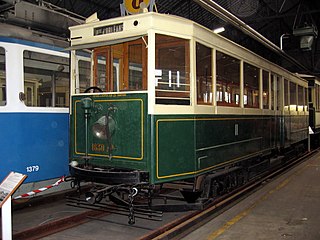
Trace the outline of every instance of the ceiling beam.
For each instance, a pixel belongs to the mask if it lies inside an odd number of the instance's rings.
[[[226,10],[212,0],[193,0],[210,12],[221,18],[234,26],[257,41],[261,43],[268,48],[281,56],[293,64],[301,70],[308,72],[310,71],[308,68],[299,62],[294,58],[285,53],[285,52],[276,45],[252,28],[237,17]]]

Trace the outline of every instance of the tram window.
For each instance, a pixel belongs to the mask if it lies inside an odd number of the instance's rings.
[[[264,70],[263,70],[262,74],[263,86],[263,108],[265,109],[269,109],[269,72],[268,72]]]
[[[320,92],[320,85],[316,85],[315,92],[316,90],[315,95],[316,99],[315,100],[315,104],[316,106],[315,107],[318,112],[319,110],[319,106]]]
[[[79,88],[81,93],[82,93],[88,88],[92,85],[90,84],[91,70],[91,63],[88,61],[80,60],[78,61],[79,75]]]
[[[247,63],[244,63],[244,106],[247,107],[255,108],[259,108],[259,68]]]
[[[319,93],[319,89],[318,85],[315,85],[315,95],[314,93],[315,99],[313,101],[315,109],[318,110],[318,103]]]
[[[205,46],[197,42],[196,47],[196,70],[197,78],[196,76],[197,86],[197,100],[198,104],[212,104],[212,100],[213,96],[212,95],[212,49]]]
[[[275,89],[278,89],[276,88],[277,86],[277,80],[275,75],[273,73],[271,76],[271,95],[270,93],[271,97],[271,110],[275,110]]]
[[[303,108],[304,104],[304,88],[302,86],[298,85],[298,106],[302,106]]]
[[[112,80],[113,91],[119,91],[120,77],[120,66],[121,60],[117,58],[114,58],[113,61],[113,82]]]
[[[281,110],[282,108],[282,102],[283,102],[281,97],[282,95],[282,86],[281,82],[282,83],[281,79],[283,79],[279,76],[278,75],[276,80],[277,86],[277,110]]]
[[[309,98],[308,93],[308,88],[304,88],[304,110],[307,111],[308,111],[308,102],[309,104],[308,100],[308,96]]]
[[[311,96],[312,94],[312,98],[309,98],[309,106],[313,107],[316,111],[317,109],[317,85],[315,85],[313,89],[310,90],[309,88],[310,94]],[[310,103],[311,101],[311,105]]]
[[[295,105],[296,107],[297,103],[297,91],[296,84],[292,82],[290,82],[290,106]]]
[[[146,44],[147,38],[145,37],[137,40],[109,46],[100,47],[93,49],[94,69],[93,67],[94,75],[93,85],[99,87],[101,90],[109,92],[130,91],[139,91],[147,89],[147,53]]]
[[[217,83],[216,90],[217,106],[240,106],[240,60],[221,52],[217,51],[216,54],[216,75]]]
[[[317,85],[317,86],[316,90],[317,88],[316,97],[317,97],[316,102],[316,110],[319,111],[319,106],[320,106],[319,102],[320,96],[320,85]]]
[[[284,79],[284,106],[285,110],[288,110],[289,108],[289,96],[288,92],[289,94],[288,80],[286,79]]]
[[[123,77],[123,65],[124,57],[122,53],[123,51],[124,44],[119,44],[117,45],[94,49],[94,83],[93,85],[98,87],[103,91],[112,92],[116,92],[120,91],[119,85],[121,81],[123,87],[122,89],[126,90]]]
[[[142,81],[143,77],[143,66],[146,64],[142,61],[146,59],[142,56],[147,54],[146,53],[142,54],[146,49],[144,45],[140,44],[133,44],[129,46],[129,57],[128,55],[129,60],[128,69],[129,67],[129,72],[128,89],[131,90],[139,90],[146,89],[146,84],[145,86],[146,81]]]
[[[24,86],[26,98],[25,103],[27,106],[40,107],[69,107],[69,59],[64,57],[57,56],[46,54],[30,51],[24,51]]]
[[[319,97],[318,93],[319,95],[318,89],[318,85],[315,85],[314,89],[314,93],[312,93],[314,97],[314,99],[312,99],[313,107],[316,109],[314,110],[318,110],[318,95]]]
[[[156,74],[155,78],[156,104],[167,104],[190,105],[190,81],[189,77],[190,69],[190,61],[189,40],[182,39],[174,37],[157,34],[156,37]]]
[[[106,89],[106,85],[107,71],[106,63],[107,59],[107,52],[104,48],[103,51],[100,51],[96,52],[95,59],[95,65],[94,63],[95,69],[95,83],[94,85],[101,89],[103,91],[107,90]]]
[[[0,106],[5,106],[6,104],[6,79],[5,62],[5,51],[4,49],[0,47]]]
[[[319,106],[320,106],[319,102],[320,96],[320,85],[317,85],[317,89],[316,96],[317,97],[316,102],[316,110],[319,111]]]
[[[312,89],[313,88],[308,88],[307,93],[308,95],[306,99],[307,99],[309,100],[304,103],[308,104],[313,104]],[[313,106],[311,105],[311,107],[315,107]]]
[[[316,111],[318,108],[318,101],[317,103],[318,99],[318,92],[319,94],[318,90],[318,86],[316,83],[314,89],[314,93],[312,93],[313,91],[311,91],[312,96],[314,97],[312,100],[313,107],[314,107]],[[310,102],[310,99],[309,100]]]

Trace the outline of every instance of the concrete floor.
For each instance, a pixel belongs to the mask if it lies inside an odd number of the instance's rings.
[[[185,240],[203,239],[232,240],[274,240],[278,239],[301,240],[320,240],[320,153],[318,153],[310,159],[304,162],[272,181],[267,183],[261,188],[248,197],[231,208],[205,225],[183,238]]]
[[[232,240],[268,240],[272,239],[307,240],[320,240],[320,186],[320,151],[310,159],[304,162],[282,175],[271,181],[266,183],[256,191],[205,225],[183,238],[185,240],[203,239]],[[139,220],[135,226],[130,227],[125,224],[125,226],[109,222],[93,221],[65,231],[43,238],[48,240],[63,239],[137,239],[151,229],[155,229],[157,225],[153,222],[145,222]],[[63,203],[55,202],[48,207],[38,206],[35,208],[14,212],[13,217],[13,233],[34,226],[41,225],[49,221],[57,219],[63,215],[75,214],[84,210],[67,206]],[[116,216],[108,216],[102,219],[110,220],[116,222],[127,222],[127,217]],[[174,212],[172,215],[166,215],[162,224],[166,223],[177,216]]]

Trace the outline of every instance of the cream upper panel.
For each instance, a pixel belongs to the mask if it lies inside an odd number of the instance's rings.
[[[224,113],[229,111],[229,107],[217,107],[209,106],[203,107],[196,104],[195,95],[196,90],[195,79],[195,52],[194,47],[196,41],[213,49],[223,52],[240,60],[248,63],[294,82],[306,88],[308,87],[307,82],[304,80],[284,69],[237,44],[225,38],[198,24],[186,19],[180,17],[150,12],[142,14],[133,15],[111,19],[75,26],[70,28],[71,34],[71,46],[91,44],[99,42],[103,44],[107,41],[121,41],[121,39],[129,39],[133,37],[137,37],[151,33],[159,33],[187,39],[190,39],[190,77],[192,106],[182,106],[174,105],[170,106],[158,104],[152,106],[154,112],[160,112],[167,113],[171,111],[176,112],[186,113],[197,112]],[[254,109],[244,110],[240,108],[233,109],[235,112],[250,114],[260,113],[261,109]],[[153,81],[149,80],[149,93],[151,93]],[[149,50],[149,55],[148,60],[151,61],[152,55]],[[151,50],[154,44],[151,40]],[[149,77],[154,78],[149,73]],[[266,113],[264,110],[262,113]]]
[[[150,12],[150,13],[139,14],[116,18],[74,26],[69,28],[71,33],[71,46],[73,46],[104,41],[109,41],[132,37],[147,34],[148,30],[151,29],[168,32],[168,34],[173,33],[176,35],[193,36],[193,22],[184,18]],[[102,29],[104,28],[112,32],[98,35],[96,29]]]
[[[123,39],[147,34],[150,29],[170,35],[179,36],[189,39],[193,38],[197,41],[204,43],[209,47],[217,49],[237,58],[261,68],[266,69],[302,86],[307,87],[307,82],[286,70],[237,44],[217,34],[216,34],[202,26],[187,19],[180,17],[164,14],[151,12],[141,14],[133,15],[84,24],[76,26],[70,27],[71,35],[71,46]],[[112,32],[99,35],[95,34],[96,29],[100,29],[105,28]]]

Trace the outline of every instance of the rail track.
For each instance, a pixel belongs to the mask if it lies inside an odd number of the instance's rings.
[[[312,156],[312,155],[319,150],[315,150],[291,161],[286,165],[271,173],[262,175],[258,177],[253,181],[245,185],[240,188],[214,200],[206,205],[203,210],[196,210],[184,212],[172,213],[163,213],[163,221],[152,221],[151,224],[149,220],[139,219],[135,225],[131,226],[127,224],[127,216],[114,215],[113,211],[108,210],[102,211],[95,208],[85,209],[78,213],[71,216],[66,216],[59,219],[55,219],[46,223],[18,231],[14,232],[13,239],[45,239],[48,235],[47,239],[61,239],[65,231],[79,232],[80,236],[79,239],[86,239],[88,236],[83,235],[83,231],[77,229],[81,225],[91,224],[91,228],[95,225],[107,226],[112,227],[113,231],[117,226],[123,230],[123,236],[117,235],[117,239],[138,239],[142,240],[153,239],[177,239],[186,235],[212,219],[216,216],[232,206],[237,202],[244,198],[254,190],[263,185],[262,183],[266,182]],[[93,234],[102,234],[106,237],[110,233],[110,229],[104,228],[98,233],[98,230],[90,232],[91,239],[99,239]],[[110,239],[114,239],[115,236],[110,236]],[[142,214],[148,215],[148,211]],[[67,204],[65,202],[61,204]]]
[[[168,225],[160,228],[146,235],[141,237],[140,240],[159,239],[171,239],[179,237],[180,238],[184,236],[198,228],[206,223],[222,212],[229,208],[236,203],[236,200],[240,200],[253,190],[260,186],[265,182],[268,181],[296,165],[307,159],[317,152],[319,150],[314,150],[294,160],[271,173],[265,174],[259,177],[254,181],[250,182],[242,187],[215,200],[211,203],[203,210],[194,212],[172,222]]]

